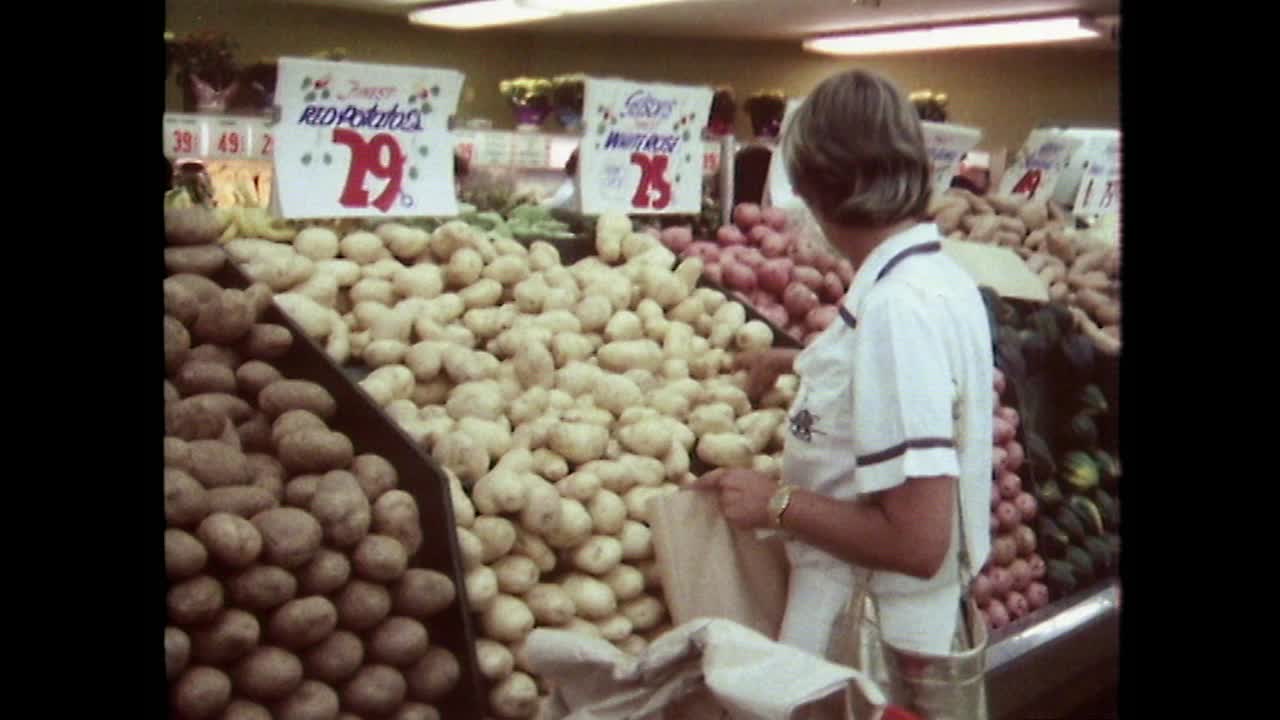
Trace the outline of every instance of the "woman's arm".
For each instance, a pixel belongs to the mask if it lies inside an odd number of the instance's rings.
[[[794,361],[800,351],[793,348],[772,348],[763,351],[740,353],[735,357],[735,369],[749,371],[747,394],[753,401],[757,401],[773,387],[780,375],[793,372]]]

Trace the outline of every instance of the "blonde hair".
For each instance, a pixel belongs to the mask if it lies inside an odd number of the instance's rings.
[[[804,100],[788,123],[781,143],[787,171],[794,189],[819,218],[835,224],[856,227],[885,227],[910,218],[923,218],[929,202],[931,189],[931,163],[924,144],[922,128],[914,107],[889,80],[868,71],[852,70],[826,79]]]

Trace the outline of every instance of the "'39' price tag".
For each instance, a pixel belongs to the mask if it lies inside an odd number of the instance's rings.
[[[208,136],[210,133],[208,120],[204,116],[174,113],[165,113],[163,120],[164,157],[171,159],[177,159],[187,157],[202,157],[207,155]]]
[[[273,126],[273,156],[281,213],[286,218],[412,216],[444,216],[457,214],[452,138],[446,122],[456,110],[464,76],[452,70],[281,58],[276,96],[281,109],[280,122]]]

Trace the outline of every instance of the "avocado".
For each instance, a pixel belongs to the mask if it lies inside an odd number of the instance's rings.
[[[1079,582],[1076,577],[1074,566],[1068,562],[1054,559],[1046,560],[1045,583],[1049,590],[1052,600],[1058,600],[1071,594],[1077,589]]]
[[[1058,509],[1053,518],[1054,522],[1069,536],[1071,542],[1077,544],[1082,543],[1086,535],[1083,524],[1075,511],[1068,506],[1064,505]]]
[[[1089,553],[1081,547],[1073,546],[1068,548],[1065,558],[1071,565],[1081,586],[1089,585],[1098,575],[1093,559]]]
[[[1067,506],[1071,508],[1080,519],[1087,535],[1101,536],[1106,530],[1101,512],[1092,501],[1082,495],[1073,495],[1067,499]]]
[[[1064,556],[1066,549],[1070,546],[1071,538],[1062,528],[1049,517],[1042,514],[1036,521],[1037,539],[1038,546],[1042,554],[1047,558],[1060,558]]]

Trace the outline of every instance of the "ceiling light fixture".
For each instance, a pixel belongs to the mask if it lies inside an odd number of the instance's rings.
[[[413,11],[409,15],[409,20],[416,24],[453,29],[471,29],[513,24],[541,20],[560,15],[557,12],[525,7],[514,0],[467,0],[462,2],[456,2],[426,6]]]
[[[685,0],[515,0],[520,5],[527,8],[553,12],[576,14],[629,9],[639,7],[668,4]]]
[[[1099,34],[1078,17],[1056,17],[1003,21],[858,32],[811,38],[804,41],[803,47],[812,52],[834,55],[872,55],[963,48],[1024,45],[1099,38]]]

